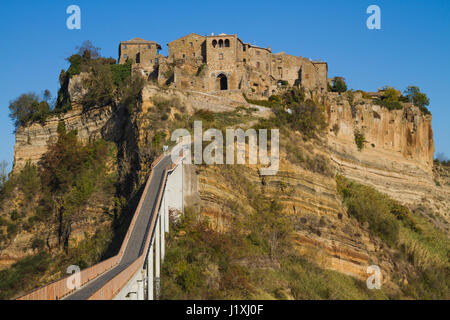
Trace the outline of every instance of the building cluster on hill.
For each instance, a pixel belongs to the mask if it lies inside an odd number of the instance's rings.
[[[310,90],[327,91],[327,63],[322,61],[312,61],[306,58],[290,55],[283,52],[272,54],[271,47],[263,48],[244,42],[235,35],[224,34],[204,36],[192,33],[168,43],[168,57],[160,54],[161,47],[158,43],[137,38],[127,41],[120,42],[119,51],[119,63],[123,64],[129,60],[133,60],[133,70],[139,70],[160,84],[168,84],[180,89],[204,92],[233,91],[238,90],[249,96],[269,96],[278,92],[280,88],[287,85],[303,87]]]

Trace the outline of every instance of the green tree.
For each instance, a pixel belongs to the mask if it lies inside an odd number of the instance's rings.
[[[333,92],[340,92],[338,93],[346,92],[347,90],[347,86],[345,80],[345,78],[341,77],[335,77],[335,78],[332,83],[331,90]]]
[[[430,105],[430,101],[429,99],[425,93],[421,92],[419,88],[415,86],[408,86],[408,87],[404,92],[405,96],[409,99],[407,100],[412,103],[418,107],[426,114],[430,114],[429,110],[426,107]]]
[[[28,122],[30,118],[34,113],[38,112],[39,106],[39,96],[35,93],[31,92],[29,93],[23,94],[14,100],[10,102],[9,107],[10,113],[10,117],[14,122],[15,129],[22,125],[24,125]]]

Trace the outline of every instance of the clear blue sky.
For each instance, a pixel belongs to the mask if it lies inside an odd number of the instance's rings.
[[[238,34],[242,40],[262,46],[271,46],[274,52],[283,51],[295,55],[326,60],[329,66],[329,76],[341,75],[345,77],[350,88],[374,91],[385,85],[390,85],[402,90],[412,84],[420,87],[430,97],[436,151],[450,155],[450,0],[431,1],[401,0],[379,1],[350,0],[340,1],[330,0],[260,1],[234,0],[210,1],[148,1],[87,0],[83,1],[47,0],[22,1],[2,0],[0,4],[0,27],[2,38],[0,57],[1,64],[0,81],[0,159],[12,163],[14,140],[12,121],[8,117],[8,103],[22,93],[32,91],[39,93],[48,88],[55,97],[58,87],[58,77],[61,70],[67,68],[66,59],[83,40],[90,40],[97,46],[102,48],[102,55],[117,58],[119,41],[138,37],[156,41],[164,47],[162,53],[167,54],[167,42],[192,32],[200,34],[221,33]],[[374,31],[366,29],[366,8],[373,3],[381,7],[382,30]],[[73,3],[81,7],[82,30],[67,30],[66,25],[66,8]]]

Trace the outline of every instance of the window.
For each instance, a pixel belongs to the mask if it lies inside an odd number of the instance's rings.
[[[182,54],[182,58],[185,59],[185,54]]]
[[[190,42],[190,47],[193,48],[193,42]]]
[[[230,43],[229,39],[226,39],[225,42],[225,47],[230,47]]]
[[[220,53],[219,56],[219,60],[223,60],[224,59],[223,54],[224,53]]]
[[[244,44],[243,46],[243,50],[245,53],[246,49],[246,46]]]
[[[123,45],[123,48],[126,49],[127,49],[127,45]]]
[[[212,46],[215,48],[217,45],[217,41],[215,40],[212,41]]]
[[[123,57],[126,61],[127,58],[127,54],[124,54]]]
[[[219,48],[222,48],[223,46],[223,41],[221,38],[219,41]]]
[[[247,62],[245,58],[244,57],[243,61],[245,65],[246,63]]]
[[[158,58],[155,58],[155,64],[158,64]]]
[[[150,48],[151,50],[151,44],[150,44],[147,46],[149,50]]]

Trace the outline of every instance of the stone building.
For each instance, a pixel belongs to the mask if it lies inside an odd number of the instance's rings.
[[[327,63],[320,61],[311,61],[306,58],[289,55],[283,52],[273,54],[271,48],[263,48],[244,42],[236,35],[221,34],[204,36],[192,33],[168,43],[168,56],[164,57],[158,52],[161,47],[154,42],[144,40],[137,38],[129,41],[121,42],[119,52],[119,63],[124,63],[128,58],[132,58],[136,63],[135,68],[141,69],[144,74],[154,76],[160,84],[166,84],[182,89],[204,92],[215,93],[226,91],[240,91],[251,97],[271,96],[287,85],[297,86],[312,90],[327,91]]]
[[[119,49],[119,64],[125,63],[128,59],[132,59],[136,65],[145,68],[152,68],[156,65],[158,65],[158,60],[159,50],[161,50],[161,46],[153,41],[149,41],[139,38],[135,38],[128,41],[124,41],[120,42]]]

